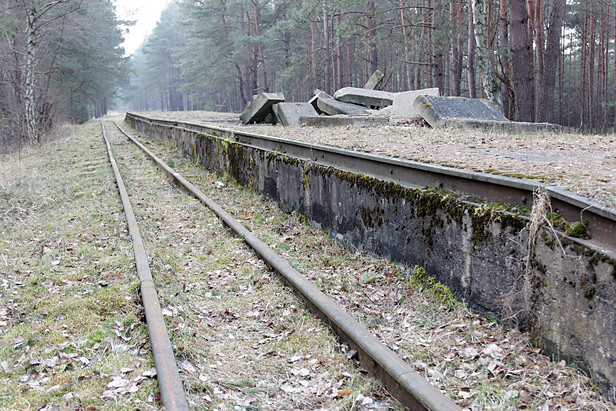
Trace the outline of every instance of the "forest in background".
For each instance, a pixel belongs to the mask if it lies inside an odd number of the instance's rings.
[[[152,34],[132,58],[133,72],[128,95],[134,110],[194,110],[241,111],[253,95],[262,92],[283,92],[288,101],[308,101],[316,88],[329,92],[345,86],[361,87],[377,68],[385,73],[383,90],[400,91],[438,87],[445,96],[487,97],[500,103],[509,119],[521,121],[552,122],[590,132],[609,132],[616,128],[616,2],[612,0],[381,0],[176,0],[167,7]]]
[[[83,122],[106,113],[108,104],[115,99],[120,85],[127,84],[130,60],[124,57],[122,28],[131,23],[118,21],[112,0],[1,0],[0,8],[0,152],[29,143],[36,143],[61,121]]]

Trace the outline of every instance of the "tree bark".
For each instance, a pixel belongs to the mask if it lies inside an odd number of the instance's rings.
[[[514,119],[518,121],[533,121],[534,115],[533,61],[532,54],[532,46],[530,43],[528,35],[528,23],[529,17],[525,0],[510,0],[511,26],[512,80],[515,99],[515,114]]]
[[[403,34],[404,44],[405,61],[409,63],[410,59],[410,45],[409,24],[406,12],[406,0],[400,0],[401,22]],[[413,90],[413,85],[412,70],[411,66],[407,63],[405,66],[405,71],[407,87],[408,90]]]
[[[378,69],[378,51],[376,41],[376,24],[375,20],[376,6],[375,2],[371,1],[367,1],[365,4],[366,26],[366,34],[367,40],[369,47],[369,72],[368,77]]]
[[[502,77],[506,80],[504,83],[504,87],[502,91],[503,111],[508,118],[513,118],[511,111],[512,106],[510,103],[511,97],[513,94],[510,85],[509,74],[510,76],[509,62],[507,56],[503,56],[501,59],[502,71]],[[508,0],[500,0],[499,11],[500,16],[499,21],[500,43],[500,49],[506,51],[509,46],[509,33],[508,10]]]
[[[452,65],[451,69],[452,87],[451,94],[455,96],[460,96],[461,92],[462,61],[463,57],[462,48],[462,34],[461,32],[462,26],[461,22],[462,18],[462,4],[457,2],[452,2],[450,7],[451,17],[451,21],[452,53],[451,51]]]
[[[540,96],[537,113],[537,122],[544,122],[552,120],[554,100],[556,73],[556,69],[559,63],[560,49],[560,42],[562,27],[564,21],[566,6],[566,0],[554,0],[553,8],[550,17],[549,26],[547,30],[545,54],[543,60],[543,66],[540,70],[542,80],[540,84],[539,92]]]
[[[34,4],[28,12],[27,20],[26,47],[25,73],[24,86],[24,95],[25,111],[24,116],[26,124],[26,131],[28,139],[30,143],[37,143],[39,139],[36,114],[35,99],[35,77],[36,55],[36,38],[37,34],[36,25],[38,18]]]
[[[483,82],[483,86],[486,97],[494,103],[498,107],[502,110],[502,103],[501,86],[500,82],[493,71],[489,61],[489,54],[491,51],[488,47],[488,0],[472,0],[474,35],[476,43],[476,60]]]
[[[476,98],[476,94],[475,67],[475,56],[476,44],[474,31],[473,14],[473,0],[468,0],[469,17],[468,20],[468,40],[467,69],[467,73],[469,92],[469,98]]]
[[[324,61],[324,91],[327,93],[331,93],[331,46],[330,42],[329,19],[329,14],[327,8],[327,0],[322,0],[323,16],[323,42],[325,58]]]

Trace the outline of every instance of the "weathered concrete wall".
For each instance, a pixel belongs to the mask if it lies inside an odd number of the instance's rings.
[[[184,154],[197,158],[206,168],[230,175],[242,184],[251,186],[278,203],[283,210],[304,213],[313,224],[324,228],[335,238],[366,252],[388,258],[407,271],[415,265],[423,265],[429,273],[448,286],[474,309],[505,319],[516,313],[515,321],[532,333],[535,342],[550,353],[572,361],[589,370],[606,393],[615,392],[616,383],[616,261],[576,240],[545,230],[538,237],[531,255],[532,269],[528,274],[525,269],[529,241],[526,218],[494,210],[487,206],[459,200],[456,196],[436,192],[408,189],[395,184],[289,157],[283,154],[265,151],[205,135],[133,120],[132,125],[151,137],[165,140],[177,146]],[[521,291],[526,278],[531,286],[531,292],[525,295]]]

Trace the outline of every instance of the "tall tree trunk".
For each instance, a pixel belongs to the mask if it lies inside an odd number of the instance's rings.
[[[476,92],[475,59],[475,54],[476,46],[474,26],[473,19],[474,14],[473,9],[473,0],[468,0],[469,17],[468,20],[468,43],[467,66],[467,73],[469,92],[469,98],[476,98]]]
[[[439,89],[440,94],[445,94],[447,93],[445,85],[445,54],[443,49],[437,36],[430,35],[430,48],[432,49],[433,69],[431,73],[432,77],[432,84]],[[434,10],[430,24],[430,33],[432,33],[432,29],[439,25],[440,21],[435,21],[436,16],[441,17],[445,15],[445,7],[437,3]]]
[[[531,17],[531,26],[534,30],[534,43],[535,65],[537,69],[535,92],[535,118],[537,118],[540,107],[540,98],[545,86],[545,79],[544,48],[543,11],[542,0],[535,0],[534,13]],[[554,69],[556,67],[551,67],[550,70]]]
[[[340,36],[337,36],[337,49],[336,64],[338,76],[338,87],[341,88],[345,86],[344,72],[343,67],[343,56],[342,43],[340,40]],[[342,19],[340,11],[337,11],[336,18],[337,30],[339,30],[342,25]]]
[[[587,9],[587,13],[589,13],[590,29],[588,40],[589,47],[588,64],[587,72],[588,74],[588,93],[587,91],[588,99],[588,114],[590,130],[594,130],[596,123],[596,112],[592,109],[594,101],[594,63],[595,41],[595,20],[593,10],[593,0],[589,0],[589,9]]]
[[[473,12],[474,35],[476,42],[476,60],[483,82],[484,91],[488,99],[492,101],[496,106],[502,109],[502,105],[501,84],[492,69],[489,56],[491,52],[488,48],[488,0],[473,0],[472,8]]]
[[[512,79],[515,98],[515,115],[514,119],[518,121],[533,121],[534,115],[533,61],[532,54],[532,46],[530,43],[528,35],[528,23],[529,17],[525,0],[510,0],[511,26]]]
[[[35,85],[36,49],[36,39],[37,35],[36,30],[37,15],[33,4],[32,7],[28,12],[27,20],[28,26],[27,26],[25,72],[24,85],[24,95],[25,111],[24,116],[26,124],[26,130],[28,139],[30,143],[37,143],[39,139],[39,133],[36,116]]]
[[[543,60],[543,67],[539,69],[541,79],[538,94],[540,95],[537,113],[537,121],[540,122],[552,121],[551,117],[553,112],[556,72],[560,54],[560,42],[562,27],[564,20],[566,8],[566,0],[554,0],[554,4],[552,10],[547,31],[547,35],[545,53]]]
[[[327,8],[327,0],[322,0],[323,16],[323,42],[325,58],[324,61],[324,92],[331,93],[331,46],[330,42],[329,19],[329,14]]]
[[[582,29],[581,48],[581,56],[580,65],[581,71],[580,94],[580,129],[586,130],[588,126],[587,112],[588,113],[586,94],[587,94],[587,53],[588,31],[588,0],[586,0],[585,5],[584,21]]]
[[[406,86],[408,90],[413,90],[413,82],[412,69],[410,63],[410,45],[411,39],[409,33],[409,24],[406,12],[406,0],[400,0],[401,22],[403,34],[404,47],[405,59],[406,63],[405,64]]]
[[[369,47],[369,61],[370,65],[369,68],[370,74],[375,72],[378,68],[378,52],[376,40],[376,22],[375,20],[376,6],[375,2],[371,1],[366,1],[365,5],[366,25],[366,34],[367,40]]]
[[[510,71],[508,58],[503,58],[502,67],[502,75],[505,80],[502,93],[503,107],[503,111],[508,119],[513,117],[511,110],[512,106],[510,103],[511,98],[513,94],[510,84],[510,77],[509,79]],[[499,20],[500,46],[501,50],[507,50],[509,46],[509,33],[508,10],[508,0],[500,0],[499,11],[500,16]]]
[[[316,23],[313,18],[311,21],[309,32],[309,51],[308,55],[309,77],[311,81],[313,91],[317,86],[317,81],[316,64],[317,66],[316,57]]]
[[[462,4],[458,2],[452,2],[450,7],[451,17],[451,24],[452,50],[451,54],[452,64],[451,74],[452,80],[452,87],[451,94],[455,96],[460,96],[461,92],[462,61],[463,57],[462,48],[462,35],[461,31],[462,27]]]

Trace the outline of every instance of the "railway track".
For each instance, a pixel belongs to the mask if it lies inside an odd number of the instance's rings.
[[[380,379],[386,390],[404,406],[414,409],[459,409],[455,404],[418,374],[410,365],[382,343],[281,257],[200,190],[121,129],[106,132],[102,124],[115,174],[124,174],[128,191],[118,181],[128,215],[132,208],[127,197],[137,201],[137,218],[129,218],[146,313],[161,388],[162,400],[167,409],[186,409],[189,405],[197,407],[211,405],[214,395],[226,396],[230,387],[245,394],[244,406],[268,406],[269,398],[282,395],[276,407],[329,408],[349,393],[345,387],[362,379],[344,358],[357,356],[362,366]],[[342,348],[342,353],[332,354],[338,345],[328,336],[328,329],[306,316],[296,298],[270,278],[265,265],[277,270],[284,282],[292,287],[307,306],[335,331],[348,348]],[[145,172],[133,173],[150,160],[137,150],[137,146],[185,191],[189,192],[194,199],[169,186],[160,173],[154,172],[152,163]],[[153,285],[149,269],[145,249],[151,249],[150,260],[168,285],[159,289],[161,301],[160,306]],[[216,381],[217,391],[197,394],[202,386],[212,387],[208,376],[198,371],[205,368],[220,369],[221,376]],[[175,357],[163,326],[163,314],[171,317],[171,338],[175,346]],[[170,307],[165,301],[182,292],[185,307]],[[284,383],[276,387],[277,376],[291,374],[298,378],[285,378],[298,384]],[[287,345],[294,340],[320,350],[302,349]],[[238,235],[232,237],[221,228],[217,218]],[[187,400],[180,384],[177,363],[183,376],[184,387],[189,394]],[[228,361],[235,351],[243,353],[239,363]],[[143,246],[135,226],[145,227]],[[218,255],[210,265],[203,263],[204,256]],[[270,330],[264,337],[261,324],[265,321]],[[251,247],[261,260],[255,258],[242,241]],[[214,213],[206,213],[200,203],[204,203]],[[163,214],[158,209],[159,204],[167,204]],[[264,368],[267,376],[256,377]],[[232,372],[238,376],[234,378],[225,375]],[[287,359],[281,349],[289,350]],[[187,231],[192,233],[191,238],[184,237]],[[384,406],[391,401],[383,397]]]

